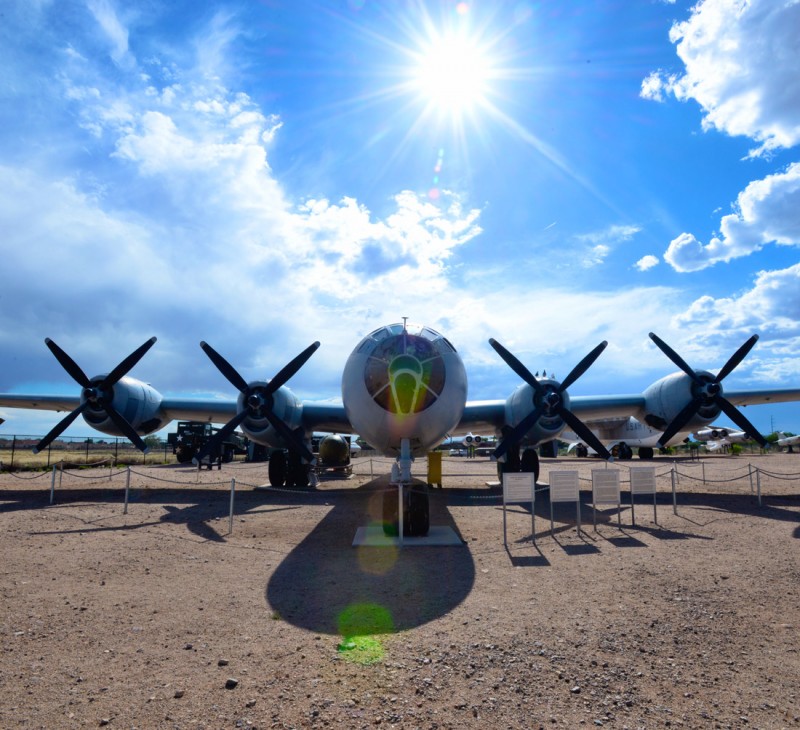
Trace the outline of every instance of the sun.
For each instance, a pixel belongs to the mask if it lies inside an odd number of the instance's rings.
[[[419,50],[414,71],[414,84],[423,99],[430,105],[440,111],[457,116],[485,103],[492,74],[492,63],[487,53],[476,40],[467,36],[451,34],[431,37]]]

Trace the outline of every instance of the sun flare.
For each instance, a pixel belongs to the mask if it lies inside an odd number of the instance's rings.
[[[423,98],[432,105],[442,111],[457,115],[470,110],[484,101],[489,88],[489,81],[491,74],[491,64],[487,55],[477,42],[467,37],[455,36],[445,36],[432,39],[420,52],[415,74],[416,84]]]

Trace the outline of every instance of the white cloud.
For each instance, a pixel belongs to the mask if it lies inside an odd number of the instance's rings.
[[[669,36],[686,68],[680,76],[660,71],[649,75],[642,83],[641,96],[659,101],[669,91],[679,100],[695,99],[704,111],[703,125],[705,129],[714,128],[734,136],[743,135],[758,141],[761,145],[751,154],[759,154],[772,149],[791,147],[800,141],[800,54],[797,39],[800,35],[800,4],[795,0],[702,0],[693,8],[689,19],[673,25]]]
[[[648,270],[658,265],[660,262],[659,258],[653,255],[646,255],[638,260],[634,265],[636,269],[643,272]]]
[[[738,197],[735,212],[723,217],[720,224],[721,234],[705,245],[689,233],[683,233],[671,242],[664,256],[665,260],[676,270],[682,272],[698,271],[719,262],[751,254],[771,242],[784,245],[800,245],[800,163],[794,163],[784,171],[750,183]]]
[[[579,247],[575,254],[576,258],[582,268],[591,268],[603,264],[611,252],[622,243],[631,240],[636,233],[640,232],[641,228],[634,225],[611,225],[604,229],[574,236],[576,241],[586,246]]]
[[[796,382],[800,374],[800,263],[783,270],[759,272],[751,289],[738,296],[715,299],[709,295],[699,298],[684,312],[674,318],[673,326],[688,340],[687,350],[702,354],[708,358],[710,354],[718,359],[718,367],[753,333],[759,333],[760,339],[757,346],[738,371],[749,374],[755,381],[780,383]]]
[[[611,225],[604,229],[576,236],[577,240],[589,243],[611,245],[630,240],[636,234],[641,231],[641,227],[634,225]]]
[[[87,0],[87,6],[104,32],[111,46],[111,56],[115,63],[129,67],[134,63],[129,51],[129,31],[123,24],[109,0]]]
[[[697,300],[683,313],[676,320],[679,325],[701,329],[707,327],[716,330],[744,330],[756,329],[776,335],[795,337],[800,336],[800,263],[783,270],[759,272],[751,289],[737,297],[715,299],[707,295]]]

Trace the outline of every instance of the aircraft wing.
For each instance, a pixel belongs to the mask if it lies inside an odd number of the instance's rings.
[[[756,405],[770,403],[796,401],[800,400],[800,389],[785,388],[787,389],[747,390],[725,390],[725,398],[735,406],[739,406]]]
[[[227,422],[237,414],[237,401],[181,399],[165,398],[161,404],[162,409],[171,420],[205,421],[223,424]],[[302,425],[308,432],[317,431],[327,431],[346,434],[354,432],[341,402],[304,402],[302,406]]]
[[[160,404],[161,410],[169,421],[194,421],[225,424],[237,414],[237,401],[233,399],[185,399],[164,397]],[[303,404],[302,417],[302,425],[309,431],[331,431],[341,433],[351,433],[352,429],[342,404],[337,402],[325,403],[308,402]],[[60,412],[70,412],[81,404],[80,397],[73,396],[14,394],[0,394],[0,407]]]
[[[639,394],[628,395],[582,396],[573,396],[570,401],[570,410],[587,425],[612,420],[625,419],[642,411],[645,405],[644,395]],[[467,433],[471,431],[485,432],[491,429],[499,429],[507,424],[506,400],[494,400],[492,401],[473,401],[466,404],[462,418],[453,434]]]
[[[4,407],[48,411],[71,411],[80,405],[80,397],[71,396],[11,394],[0,394],[0,407]]]

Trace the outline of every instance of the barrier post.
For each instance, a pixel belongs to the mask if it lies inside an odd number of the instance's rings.
[[[673,467],[670,472],[671,474],[671,479],[673,502],[673,513],[677,516],[677,511],[676,488],[675,471]]]
[[[760,508],[762,506],[761,491],[761,487],[760,470],[756,466],[756,479],[758,499],[758,504]]]
[[[50,504],[52,505],[54,501],[55,482],[56,472],[56,466],[54,465],[52,469],[51,481],[50,500]]]
[[[124,507],[123,514],[127,514],[128,510],[129,495],[130,483],[130,466],[128,466],[126,476],[126,483],[124,501]]]
[[[228,535],[232,534],[233,530],[234,499],[235,493],[235,478],[231,478],[230,495],[230,499],[229,522],[229,530]]]

